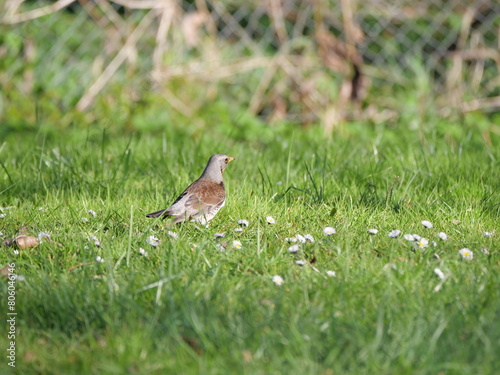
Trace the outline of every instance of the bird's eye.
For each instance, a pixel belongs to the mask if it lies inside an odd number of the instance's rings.
[[[229,161],[229,159],[227,158],[225,158],[225,163],[228,163]]]

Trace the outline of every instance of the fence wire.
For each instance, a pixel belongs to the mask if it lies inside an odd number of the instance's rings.
[[[105,95],[114,85],[127,85],[126,94],[138,98],[146,90],[152,90],[164,98],[172,108],[188,116],[216,97],[226,97],[269,121],[286,119],[304,124],[320,120],[329,129],[349,117],[365,117],[380,121],[398,116],[397,91],[428,85],[442,115],[478,110],[496,112],[500,107],[500,3],[496,0],[469,1],[459,0],[438,1],[326,0],[192,0],[61,0],[54,2],[7,0],[1,5],[2,41],[0,48],[0,80],[3,90],[16,90],[25,94],[39,90],[52,93],[62,107],[76,107],[81,111],[89,110],[100,95]]]

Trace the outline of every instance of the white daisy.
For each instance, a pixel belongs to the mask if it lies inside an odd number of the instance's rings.
[[[82,222],[86,223],[90,220],[88,218],[84,217],[81,218]]]
[[[296,253],[300,250],[300,246],[297,244],[290,246],[288,249],[289,252],[292,253]]]
[[[410,241],[415,241],[415,239],[413,235],[411,234],[405,234],[404,237],[405,240]]]
[[[16,255],[19,255],[19,250],[15,249],[14,251],[13,249],[13,253]]]
[[[94,241],[95,246],[100,247],[101,245],[101,243],[99,239],[94,235],[90,235],[89,237],[91,241]]]
[[[266,216],[266,220],[268,224],[276,224],[276,222],[274,218],[270,216]]]
[[[91,210],[89,210],[88,213],[95,218],[97,215],[95,211]]]
[[[217,242],[216,247],[219,251],[224,251],[226,250],[224,246],[222,244],[218,243]]]
[[[235,227],[234,232],[239,233],[243,232],[243,228],[236,228]]]
[[[417,249],[418,248],[422,250],[426,250],[424,249],[428,247],[429,241],[427,239],[422,237],[422,238],[416,242]]]
[[[336,272],[334,271],[329,270],[325,272],[327,273],[326,274],[331,277],[336,277]]]
[[[373,228],[370,229],[369,228],[367,232],[372,235],[374,235],[378,233],[378,230]]]
[[[448,238],[447,234],[443,232],[439,232],[437,235],[441,240],[446,241]]]
[[[3,235],[3,232],[0,232],[0,237],[4,236]]]
[[[280,286],[284,284],[284,280],[281,276],[277,275],[274,275],[272,278],[273,283],[278,286]]]
[[[427,228],[433,228],[433,224],[429,221],[425,220],[421,222],[422,225]]]
[[[294,235],[293,237],[289,237],[285,238],[285,241],[292,243],[294,243],[298,241],[296,237]]]
[[[328,226],[323,229],[323,233],[326,235],[331,235],[336,234],[336,229],[332,227],[331,227]]]
[[[307,241],[314,243],[315,241],[313,236],[309,234],[305,234],[304,237]]]
[[[44,238],[50,239],[50,233],[45,232],[41,231],[38,235],[38,239],[41,240],[46,239]]]
[[[2,214],[4,213],[0,214],[0,219],[2,219],[6,217],[6,214]]]
[[[214,237],[217,238],[221,238],[225,237],[225,233],[219,232],[218,233],[214,233]]]
[[[481,248],[481,252],[486,255],[490,255],[490,251],[489,253],[488,249],[484,248]]]
[[[152,235],[148,237],[146,241],[149,245],[156,247],[161,243],[160,239],[159,239],[153,235]]]
[[[236,222],[240,225],[247,227],[249,226],[249,222],[247,220],[241,219]]]
[[[140,248],[139,249],[139,253],[144,256],[147,257],[148,257],[148,253],[144,250],[146,249]]]
[[[473,258],[473,252],[467,248],[463,248],[459,250],[459,252],[463,259],[472,260]]]
[[[421,238],[422,237],[417,234],[413,234],[414,239],[415,241],[419,241]]]
[[[241,249],[242,247],[242,243],[240,241],[236,240],[235,239],[232,243],[233,247],[237,249]]]
[[[298,242],[302,243],[306,243],[306,238],[303,236],[299,234],[298,234],[295,236],[298,241]]]
[[[488,237],[492,237],[493,235],[493,233],[491,232],[484,232],[484,236]]]
[[[167,230],[167,235],[168,235],[174,239],[178,239],[178,234],[175,232],[169,230],[168,232]]]
[[[303,266],[307,264],[305,261],[301,260],[296,260],[295,263],[296,264],[300,266]]]
[[[434,272],[441,280],[444,280],[446,278],[444,273],[438,268],[436,268],[435,267]]]
[[[104,263],[104,259],[100,256],[97,256],[95,259],[96,261],[100,263]]]
[[[388,234],[389,237],[394,238],[398,237],[400,235],[401,231],[397,229],[393,230]]]

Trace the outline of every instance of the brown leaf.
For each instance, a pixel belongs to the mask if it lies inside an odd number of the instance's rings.
[[[17,236],[15,240],[17,244],[20,249],[24,249],[29,248],[36,247],[39,243],[40,242],[38,238],[32,236],[20,235],[21,236]]]
[[[10,269],[9,265],[6,265],[4,268],[0,269],[0,275],[3,276],[8,276]]]
[[[14,245],[15,243],[15,239],[11,238],[6,239],[3,243],[5,246],[9,246],[9,247]]]

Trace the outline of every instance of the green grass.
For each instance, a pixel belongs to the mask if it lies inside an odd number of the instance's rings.
[[[166,128],[162,131],[124,131],[111,126],[59,129],[47,125],[23,132],[8,131],[0,148],[0,197],[5,217],[0,220],[2,239],[14,237],[20,226],[27,226],[33,236],[44,230],[63,247],[47,242],[14,256],[12,247],[1,246],[0,267],[14,261],[18,272],[26,281],[17,281],[17,366],[14,372],[2,358],[1,374],[229,374],[500,374],[500,263],[499,258],[500,176],[500,140],[497,127],[487,121],[454,123],[431,119],[425,123],[401,124],[397,127],[350,124],[327,140],[316,127],[304,131],[292,126],[267,127],[249,119],[243,125],[226,121],[209,128]],[[170,238],[162,222],[146,219],[144,214],[167,206],[202,170],[210,154],[222,152],[237,158],[226,170],[227,203],[207,229],[190,223],[173,228],[180,238]],[[438,244],[420,252],[403,239],[386,237],[392,229],[419,234]],[[289,254],[285,237],[310,233],[317,241],[302,245],[298,255]],[[433,271],[438,266],[448,277],[439,292],[432,291],[440,281]],[[466,246],[475,253],[472,261],[462,260],[457,251]],[[238,218],[251,222],[241,235],[233,232]],[[2,311],[6,311],[7,280],[1,278]],[[145,240],[153,234],[163,241],[156,249]],[[327,238],[321,231],[327,225],[335,227],[338,233]],[[286,282],[278,287],[270,279],[280,274]],[[422,228],[422,219],[435,223],[433,229]],[[244,244],[240,251],[230,245],[237,238]],[[442,230],[450,236],[442,242],[435,235]],[[97,248],[88,236],[95,235],[103,245]],[[228,242],[225,253],[217,249],[217,242]],[[293,261],[303,259],[314,265],[301,267]],[[215,240],[214,232],[226,232],[225,239]],[[265,216],[274,216],[276,225],[267,225]],[[380,229],[375,237],[366,233],[369,228]],[[8,347],[4,332],[0,341],[2,349]],[[149,253],[148,258],[138,254],[141,247]],[[326,270],[336,271],[336,277],[326,276]],[[483,236],[484,231],[496,232],[493,237]],[[94,261],[100,255],[105,263]]]

